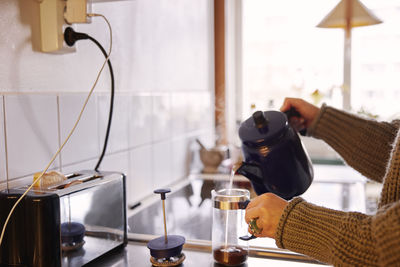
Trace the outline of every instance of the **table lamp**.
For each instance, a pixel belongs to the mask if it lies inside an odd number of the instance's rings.
[[[346,111],[351,109],[350,89],[351,87],[351,31],[353,27],[367,26],[382,23],[382,21],[378,18],[364,5],[358,0],[341,0],[323,19],[317,26],[321,28],[340,28],[344,29],[344,56],[343,79],[342,91],[343,93],[343,107]]]

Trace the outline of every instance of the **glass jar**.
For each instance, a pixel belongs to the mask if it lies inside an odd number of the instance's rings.
[[[213,216],[212,231],[212,248],[214,260],[218,263],[229,266],[233,266],[241,264],[247,260],[248,254],[248,242],[240,239],[238,237],[247,235],[248,224],[245,221],[245,210],[250,198],[250,194],[247,189],[223,189],[216,191],[212,189]]]

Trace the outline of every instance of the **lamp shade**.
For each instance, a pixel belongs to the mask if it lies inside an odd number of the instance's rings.
[[[348,26],[353,27],[367,26],[382,23],[382,21],[378,18],[365,6],[358,0],[341,0],[335,7],[317,26],[321,28],[347,28]],[[346,24],[350,23],[350,25]]]

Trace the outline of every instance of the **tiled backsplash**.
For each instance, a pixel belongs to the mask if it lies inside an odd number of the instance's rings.
[[[93,97],[88,102],[79,123],[70,139],[61,152],[61,159],[62,165],[69,165],[97,157],[100,152],[98,139],[99,141],[99,123],[97,113],[97,97]],[[59,109],[60,141],[60,145],[62,144],[70,132],[80,112],[87,95],[88,94],[72,94],[70,95],[62,95],[58,96]]]
[[[133,203],[156,188],[167,185],[186,176],[191,159],[197,156],[194,150],[199,149],[194,140],[197,136],[208,146],[214,145],[213,92],[214,83],[213,0],[198,1],[176,0],[172,2],[155,0],[137,0],[133,1],[98,1],[91,4],[92,12],[105,15],[112,26],[113,39],[111,60],[114,71],[116,93],[111,132],[106,155],[101,166],[103,170],[126,172],[128,184],[128,202]],[[31,7],[37,4],[24,5],[14,0],[1,0],[0,5],[0,21],[8,23],[0,23],[1,34],[0,39],[0,98],[5,104],[5,115],[0,100],[0,183],[5,181],[7,174],[12,186],[23,177],[32,182],[32,174],[43,170],[72,127],[96,75],[105,58],[93,43],[84,40],[77,42],[75,52],[63,54],[42,53],[37,51],[31,41],[38,38],[34,30],[37,25],[36,14]],[[52,166],[65,173],[85,169],[93,169],[102,150],[108,117],[110,94],[110,79],[109,70],[106,66],[75,132]],[[72,25],[76,31],[87,33],[108,49],[110,42],[107,24],[100,18],[93,18],[89,24]],[[4,125],[7,132],[8,166],[6,162]]]
[[[211,102],[205,100],[211,97],[208,91],[178,93],[185,99],[198,99],[182,106],[181,101],[170,102],[175,93],[137,94],[122,93],[116,95],[111,130],[106,155],[99,170],[119,171],[127,174],[128,201],[130,205],[140,198],[151,193],[155,188],[167,186],[175,181],[186,177],[189,171],[193,140],[197,137],[212,145],[212,109],[206,106]],[[4,146],[5,136],[3,127],[6,126],[8,157],[8,179],[13,180],[32,175],[36,172],[42,171],[72,128],[87,95],[78,93],[74,94],[4,94],[5,116],[1,116],[0,160],[1,182],[6,179]],[[65,173],[94,168],[103,147],[108,114],[110,97],[101,92],[92,96],[75,131],[55,162],[51,167]],[[179,131],[174,131],[176,117],[179,124]],[[200,115],[194,117],[194,110],[202,111]],[[179,116],[173,115],[173,110],[179,110]],[[3,112],[1,100],[0,112]],[[6,117],[6,125],[2,122]],[[198,125],[195,129],[192,125]],[[175,105],[173,109],[171,103]]]
[[[8,157],[8,177],[12,179],[36,172],[45,167],[59,146],[57,104],[57,97],[54,95],[5,95],[5,114]],[[59,167],[59,162],[55,160],[52,167]]]

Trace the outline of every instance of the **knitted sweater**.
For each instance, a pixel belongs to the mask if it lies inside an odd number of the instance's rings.
[[[323,105],[317,118],[310,127],[308,131],[309,135],[324,140],[342,156],[346,163],[368,178],[376,181],[384,182],[377,213],[373,215],[367,215],[357,212],[343,212],[311,204],[298,197],[289,202],[281,217],[275,236],[277,246],[307,255],[320,261],[338,266],[400,266],[400,140],[399,121],[388,123],[365,119]]]

